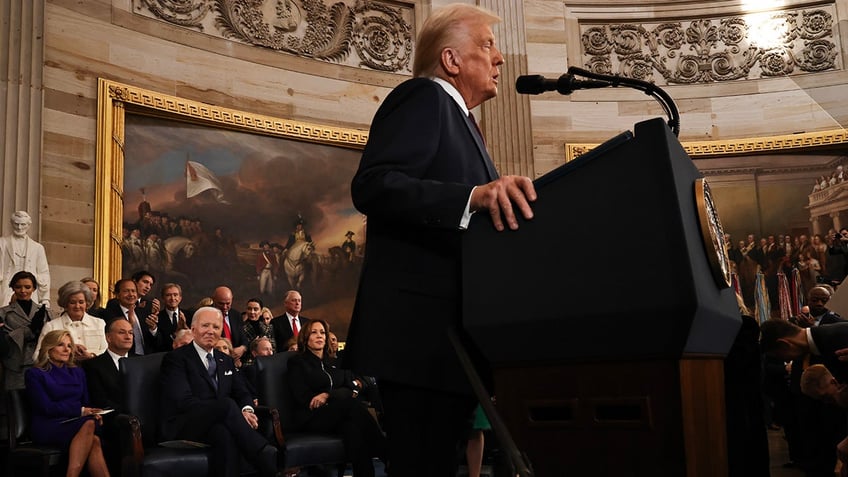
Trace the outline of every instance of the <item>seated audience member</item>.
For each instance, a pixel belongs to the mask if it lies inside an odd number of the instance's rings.
[[[93,298],[89,288],[81,281],[72,281],[63,285],[58,292],[58,304],[63,308],[63,312],[57,317],[44,324],[34,354],[34,359],[38,354],[43,337],[49,332],[57,330],[68,330],[75,344],[74,356],[76,361],[83,361],[101,354],[106,350],[107,346],[104,329],[106,324],[102,319],[91,316],[86,311]]]
[[[297,338],[293,337],[287,340],[285,347],[285,349],[280,351],[298,351],[299,347]]]
[[[206,443],[212,446],[209,465],[210,475],[225,477],[236,476],[241,473],[240,462],[243,458],[253,465],[261,477],[271,477],[277,475],[277,449],[257,432],[258,420],[251,405],[253,399],[230,357],[215,349],[223,328],[223,316],[217,308],[203,307],[196,311],[192,320],[193,342],[167,353],[161,366],[161,437],[166,440],[183,439]]]
[[[191,329],[181,329],[176,332],[174,339],[172,343],[172,349],[176,349],[193,341],[193,335]]]
[[[815,364],[805,369],[802,375],[800,384],[802,393],[812,398],[836,404],[844,408],[848,408],[848,385],[839,382],[825,366],[821,364]]]
[[[157,343],[158,351],[168,351],[173,349],[172,344],[175,335],[178,330],[188,328],[188,321],[184,310],[180,308],[182,300],[182,291],[181,286],[175,283],[167,283],[162,287],[161,294],[162,302],[163,306],[158,315],[158,326],[161,336]]]
[[[274,330],[271,321],[264,318],[262,314],[263,305],[260,299],[256,298],[252,298],[247,301],[246,305],[245,320],[243,324],[242,331],[245,339],[247,343],[252,344],[257,338],[262,337],[268,338],[273,349]],[[252,363],[253,357],[251,353],[246,353],[241,357],[242,365],[247,365]]]
[[[92,302],[89,306],[87,313],[91,316],[105,320],[106,318],[105,313],[105,309],[102,305],[101,297],[99,292],[100,288],[99,282],[90,277],[85,277],[80,280],[88,287],[92,294]]]
[[[24,372],[33,365],[33,353],[43,325],[51,317],[49,309],[43,304],[35,303],[32,299],[32,294],[39,287],[35,276],[31,273],[26,271],[19,271],[14,274],[8,285],[13,290],[12,303],[0,309],[0,321],[3,325],[3,333],[0,337],[5,340],[6,353],[1,356],[4,376],[4,389],[24,389]]]
[[[327,358],[330,363],[335,367],[339,359],[338,352],[338,348],[339,346],[337,337],[334,333],[330,332],[328,334],[328,353]]]
[[[251,356],[250,362],[243,364],[240,369],[244,376],[250,389],[252,395],[257,396],[257,370],[255,364],[256,357],[265,356],[269,356],[275,353],[269,337],[259,337],[252,341],[249,348],[249,352]]]
[[[215,349],[232,358],[233,358],[233,350],[233,346],[230,340],[222,337],[215,344]],[[240,368],[242,365],[240,359],[234,358],[234,361],[237,368]]]
[[[116,475],[120,475],[120,454],[119,437],[115,415],[125,412],[122,406],[124,394],[119,371],[119,360],[130,356],[133,344],[132,326],[127,320],[111,320],[106,327],[105,337],[108,344],[107,350],[100,355],[84,362],[82,366],[85,371],[91,404],[97,408],[114,409],[115,413],[104,416],[103,421],[103,434],[102,446],[110,472]]]
[[[74,360],[74,345],[70,333],[65,330],[56,330],[46,334],[34,366],[25,372],[26,391],[31,405],[31,433],[34,443],[61,447],[69,451],[67,476],[79,476],[84,465],[93,477],[110,476],[101,448],[100,439],[95,433],[97,424],[102,423],[101,410],[90,406],[85,375],[81,368],[76,367]]]
[[[384,437],[376,422],[366,408],[356,399],[361,388],[361,383],[355,379],[350,371],[330,367],[326,362],[329,345],[326,338],[329,327],[324,320],[311,320],[298,335],[299,353],[291,358],[288,364],[289,370],[287,377],[293,400],[293,418],[295,426],[308,431],[340,434],[344,442],[347,458],[352,463],[354,477],[371,477],[375,475],[372,458],[384,455]]]

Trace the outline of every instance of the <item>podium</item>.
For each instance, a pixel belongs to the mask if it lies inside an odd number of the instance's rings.
[[[716,278],[716,257],[699,216],[695,183],[703,178],[663,120],[657,119],[636,124],[633,133],[623,134],[536,180],[537,197],[532,221],[520,220],[518,231],[496,232],[486,214],[476,214],[463,238],[463,324],[468,335],[492,367],[498,409],[518,447],[528,455],[538,477],[625,475],[676,476],[727,476],[727,460],[724,406],[723,359],[733,343],[741,321],[733,290]]]

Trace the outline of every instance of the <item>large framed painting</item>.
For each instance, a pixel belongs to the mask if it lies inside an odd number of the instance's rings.
[[[736,276],[736,286],[748,307],[756,310],[761,319],[793,313],[809,289],[821,283],[837,285],[846,279],[848,259],[845,255],[828,253],[828,246],[833,244],[836,232],[848,225],[848,131],[842,127],[824,131],[723,140],[682,142],[683,147],[709,183],[713,201],[727,239],[726,247]],[[566,162],[594,148],[594,144],[566,144]],[[848,312],[848,296],[843,292],[845,307],[839,312]],[[787,310],[785,297],[792,297]],[[789,289],[782,294],[781,283]],[[780,271],[786,278],[781,280]]]
[[[179,283],[183,290],[183,307],[190,308],[222,284],[233,289],[234,309],[243,310],[247,299],[257,297],[277,315],[282,313],[283,294],[293,288],[302,293],[305,317],[327,319],[341,340],[345,339],[363,256],[365,219],[351,204],[349,185],[368,135],[366,131],[325,126],[247,113],[183,99],[103,79],[99,81],[96,212],[95,274],[105,290],[119,278],[128,277],[138,270],[149,270],[156,278],[155,294],[165,282]]]

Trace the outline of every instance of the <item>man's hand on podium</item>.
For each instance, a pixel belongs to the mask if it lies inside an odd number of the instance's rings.
[[[479,211],[488,210],[494,225],[498,231],[504,230],[504,221],[511,230],[517,230],[518,224],[513,207],[517,207],[523,217],[528,220],[533,218],[533,213],[529,203],[535,201],[537,197],[533,183],[528,177],[518,176],[505,176],[481,186],[477,186],[472,192],[470,206],[471,211]]]

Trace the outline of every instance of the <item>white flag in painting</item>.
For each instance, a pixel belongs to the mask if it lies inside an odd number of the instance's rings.
[[[210,170],[200,163],[192,161],[186,161],[186,191],[187,199],[196,196],[207,190],[212,190],[215,198],[219,203],[226,204],[230,204],[223,197],[221,186],[216,176]]]

